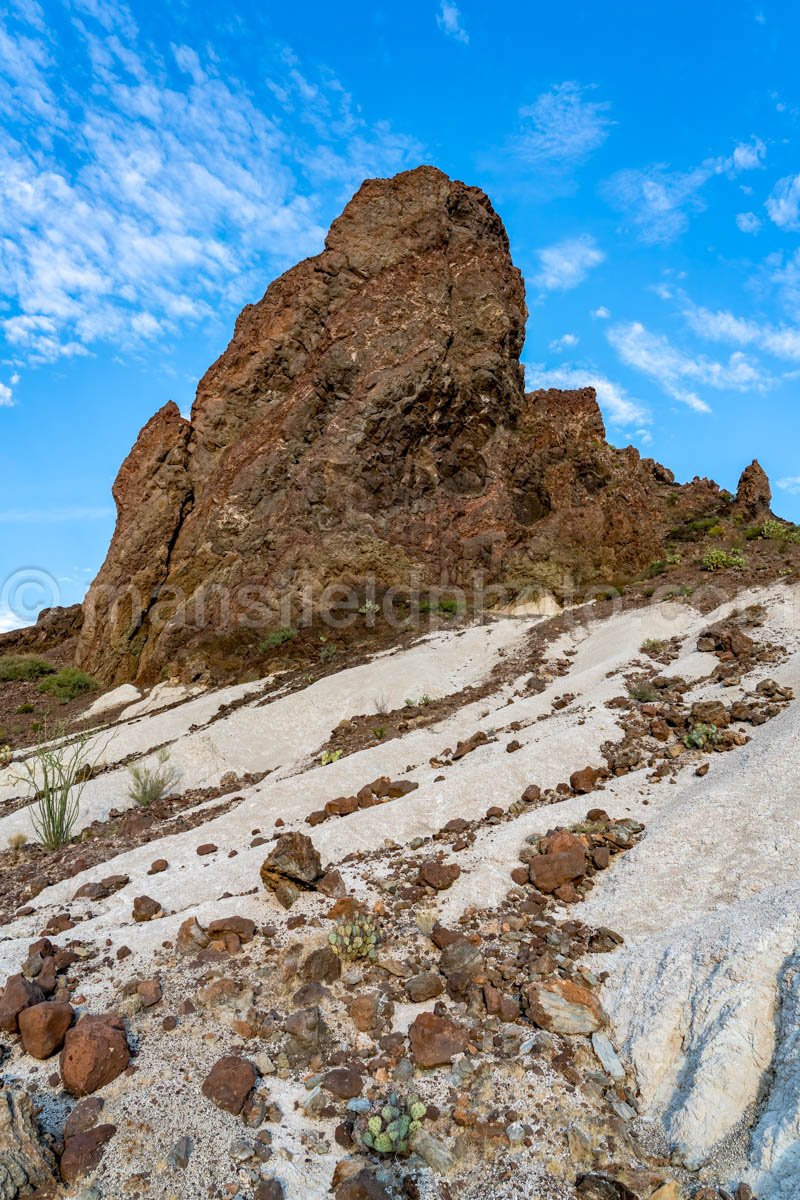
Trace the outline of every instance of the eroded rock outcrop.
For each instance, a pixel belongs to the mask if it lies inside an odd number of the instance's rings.
[[[326,587],[339,581],[385,587],[502,585],[514,594],[531,587],[567,594],[591,582],[614,583],[658,558],[667,524],[720,501],[717,487],[704,480],[679,490],[668,471],[632,450],[609,447],[594,391],[525,391],[520,358],[527,316],[521,275],[512,262],[505,228],[484,193],[425,166],[389,179],[367,181],[332,226],[322,253],[297,265],[272,284],[261,301],[243,309],[229,347],[201,380],[190,423],[169,403],[148,422],[114,484],[119,519],[108,557],[87,599],[76,661],[107,683],[155,680],[166,667],[189,676],[205,673],[218,648],[242,662],[268,626],[289,624],[301,595],[322,606]]]
[[[53,1184],[56,1164],[54,1155],[42,1139],[36,1123],[32,1101],[26,1093],[10,1087],[3,1087],[0,1091],[0,1200],[14,1200],[18,1197]]]

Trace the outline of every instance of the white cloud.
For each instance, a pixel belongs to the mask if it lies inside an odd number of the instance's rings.
[[[548,348],[552,351],[557,353],[569,348],[576,346],[580,340],[575,334],[569,333],[565,333],[564,335],[551,341]]]
[[[712,178],[722,175],[733,177],[742,171],[762,167],[766,148],[757,137],[748,142],[737,145],[730,156],[708,158],[697,166],[686,171],[672,170],[667,164],[654,164],[645,168],[625,169],[616,173],[603,185],[603,192],[610,203],[623,213],[642,241],[649,244],[664,244],[673,240],[688,228],[690,215],[706,208],[701,191]]]
[[[688,303],[683,314],[691,328],[700,336],[712,340],[739,346],[755,346],[777,357],[800,362],[800,328],[763,324],[751,319],[738,317],[726,310],[712,310]]]
[[[753,234],[757,233],[760,229],[762,223],[759,217],[753,212],[743,212],[736,215],[736,223],[740,231],[744,233]]]
[[[770,219],[781,229],[792,231],[800,231],[800,175],[784,177],[777,182],[766,202],[766,206]]]
[[[513,146],[518,156],[533,166],[554,168],[559,171],[581,164],[605,142],[613,122],[607,114],[610,107],[608,102],[590,100],[585,98],[590,89],[572,81],[566,81],[555,86],[549,91],[542,94],[530,105],[519,110],[524,123],[522,132],[513,140]]]
[[[793,320],[800,320],[800,250],[796,250],[785,259],[780,253],[767,257],[766,264],[770,281],[776,285],[779,298],[784,307],[789,313]]]
[[[591,316],[595,319],[605,320],[610,318],[611,314],[610,310],[606,306],[601,306],[591,311]]]
[[[614,325],[608,332],[608,340],[625,364],[638,370],[652,379],[670,396],[698,412],[707,413],[711,408],[694,390],[692,385],[700,384],[719,390],[732,390],[744,392],[764,390],[770,382],[764,371],[741,352],[732,353],[727,363],[720,363],[702,356],[686,354],[672,346],[666,337],[650,332],[639,322]]]
[[[74,0],[83,18],[69,27],[70,50],[57,43],[57,26],[18,25],[13,39],[0,35],[0,328],[18,360],[43,361],[86,353],[93,344],[107,341],[124,350],[173,333],[262,294],[266,281],[302,256],[322,248],[322,203],[338,206],[367,175],[388,175],[419,161],[421,146],[382,123],[368,124],[340,82],[322,68],[312,81],[304,78],[290,55],[270,69],[280,82],[292,120],[291,136],[283,108],[268,89],[251,95],[210,51],[205,60],[190,46],[175,46],[166,61],[140,40],[129,10],[116,0]]]
[[[441,0],[437,18],[437,23],[440,29],[448,36],[464,44],[469,43],[469,37],[461,22],[461,15],[457,6],[449,0]]]
[[[0,607],[0,634],[24,627],[29,621],[24,620],[8,609],[4,607]]]
[[[550,388],[577,389],[590,386],[595,389],[602,411],[609,424],[626,428],[649,424],[651,419],[648,409],[638,401],[630,397],[622,386],[590,367],[571,365],[554,368],[548,368],[541,364],[530,364],[526,369],[526,386],[531,389]]]
[[[792,494],[800,494],[800,476],[790,476],[777,480],[777,487]]]
[[[732,166],[734,172],[763,168],[766,155],[766,144],[760,139],[754,136],[749,143],[741,143],[736,146],[732,155]]]
[[[12,389],[7,385],[0,383],[0,407],[11,407],[14,403]]]
[[[80,507],[75,506],[40,510],[24,510],[18,509],[0,510],[0,524],[52,524],[98,520],[103,520],[114,516],[115,511],[113,507],[108,506],[92,507]]]
[[[537,253],[540,265],[538,273],[534,276],[533,283],[543,291],[562,290],[572,289],[581,283],[590,270],[604,261],[605,255],[597,246],[594,238],[590,235],[585,234],[571,238],[567,238],[550,246],[540,249]]]

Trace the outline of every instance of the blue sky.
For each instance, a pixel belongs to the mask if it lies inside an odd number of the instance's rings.
[[[226,346],[237,311],[284,269],[321,248],[325,229],[363,179],[428,162],[487,191],[507,225],[515,259],[525,275],[531,313],[524,357],[530,386],[595,384],[614,444],[634,444],[687,478],[700,473],[733,488],[743,466],[757,455],[773,479],[777,511],[800,520],[799,390],[800,381],[800,94],[796,66],[800,8],[787,2],[633,3],[412,0],[406,3],[175,2],[125,4],[116,0],[10,0],[0,14],[0,629],[10,628],[48,602],[78,600],[101,563],[114,525],[110,484],[143,422],[169,398],[188,412],[199,376]]]

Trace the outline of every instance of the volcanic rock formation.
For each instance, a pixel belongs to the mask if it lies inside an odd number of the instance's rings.
[[[609,447],[594,392],[525,391],[520,356],[527,318],[523,282],[511,259],[506,229],[483,193],[428,166],[387,179],[367,181],[332,226],[322,253],[297,265],[273,283],[259,303],[244,308],[229,346],[200,382],[190,422],[170,402],[146,424],[113,487],[119,518],[107,559],[87,598],[76,661],[107,683],[155,680],[166,667],[200,675],[214,640],[246,628],[254,644],[270,625],[287,624],[288,605],[305,594],[317,606],[325,603],[324,589],[337,581],[391,587],[500,584],[514,592],[537,586],[559,594],[630,577],[658,557],[669,524],[720,505],[720,492],[709,480],[678,488],[669,472],[630,449]],[[765,493],[752,477],[746,504],[758,503]]]

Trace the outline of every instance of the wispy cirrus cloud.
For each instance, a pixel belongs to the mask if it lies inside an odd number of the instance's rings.
[[[565,81],[538,96],[533,103],[520,109],[523,127],[514,142],[520,157],[532,165],[561,168],[565,165],[574,166],[583,162],[604,143],[614,123],[609,115],[610,106],[609,102],[591,99],[593,86],[586,86],[574,81]]]
[[[800,475],[781,478],[776,481],[776,486],[780,489],[789,493],[800,495]]]
[[[765,390],[772,381],[759,365],[753,362],[740,351],[733,353],[725,364],[700,355],[686,353],[673,346],[665,336],[651,332],[640,322],[614,324],[606,336],[622,362],[651,378],[669,396],[699,413],[711,412],[710,405],[693,390],[698,384],[717,390],[730,390],[744,392]]]
[[[569,332],[549,342],[548,347],[553,353],[560,353],[567,349],[571,349],[578,345],[579,341],[579,336]]]
[[[62,33],[68,44],[42,22],[39,6],[31,2],[0,22],[0,297],[4,309],[0,329],[15,361],[44,362],[85,353],[101,342],[126,350],[215,317],[219,306],[237,307],[262,291],[266,280],[298,258],[322,248],[325,204],[340,202],[366,174],[388,174],[418,161],[421,146],[381,122],[369,124],[338,79],[322,69],[310,80],[289,53],[264,67],[276,90],[248,91],[210,49],[203,60],[192,47],[175,45],[167,57],[140,39],[131,12],[120,2],[72,0],[79,17]],[[292,108],[294,131],[290,137],[284,120],[287,105]]]
[[[552,367],[534,363],[526,366],[526,386],[531,389],[551,388],[576,389],[586,387],[594,387],[604,416],[610,425],[630,430],[634,428],[642,441],[649,441],[650,435],[645,428],[652,420],[649,409],[639,401],[631,397],[623,386],[613,381],[590,365],[568,364]]]
[[[688,228],[691,215],[701,211],[707,206],[702,191],[713,177],[723,176],[734,177],[743,171],[756,169],[764,165],[766,146],[759,138],[753,138],[748,142],[737,145],[729,156],[706,158],[702,163],[688,170],[674,170],[666,164],[654,164],[644,168],[627,168],[616,173],[604,185],[602,191],[608,202],[621,213],[640,240],[648,244],[664,244],[672,241]]]
[[[463,44],[468,44],[469,36],[463,25],[460,11],[452,0],[441,0],[436,18],[439,29],[449,37]]]
[[[756,347],[778,358],[800,362],[800,327],[778,326],[738,316],[727,310],[713,310],[687,302],[683,310],[684,318],[695,333],[706,339],[743,347]]]
[[[778,180],[766,202],[766,206],[768,214],[773,223],[781,229],[792,232],[800,231],[800,174],[783,177]]]
[[[577,286],[585,279],[589,272],[604,261],[605,255],[591,235],[584,234],[562,240],[538,250],[539,269],[531,282],[542,291],[560,291],[569,290]]]

